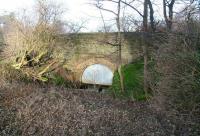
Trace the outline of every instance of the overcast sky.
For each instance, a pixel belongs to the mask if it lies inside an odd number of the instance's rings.
[[[102,19],[101,21],[100,11],[98,10],[93,6],[89,4],[93,0],[51,0],[58,3],[62,3],[63,8],[67,9],[63,19],[67,21],[68,20],[76,22],[80,22],[81,20],[85,22],[85,26],[86,28],[81,31],[88,32],[97,31],[100,26],[103,26]],[[0,14],[4,14],[7,12],[14,12],[18,11],[22,9],[31,9],[33,6],[35,2],[35,0],[0,0],[1,1],[0,8]],[[160,0],[153,0],[154,6],[156,13],[156,18],[158,18],[162,16],[161,2],[163,2]],[[104,15],[106,20],[110,20],[114,18],[113,15],[107,12],[103,12]],[[112,7],[113,8],[116,6],[113,6],[107,2],[106,7],[110,8]],[[140,3],[138,3],[137,8],[142,8],[142,4]],[[132,13],[132,11],[130,9],[128,12]],[[135,16],[137,17],[137,13]]]
[[[89,4],[92,1],[90,0],[51,0],[58,3],[62,3],[62,7],[66,9],[66,14],[65,12],[63,20],[68,20],[76,22],[81,22],[81,20],[85,22],[85,26],[86,28],[81,31],[87,31],[91,32],[92,31],[96,31],[98,27],[102,25],[102,22],[100,18],[100,14],[98,10],[94,7]],[[17,12],[21,10],[22,9],[31,9],[33,6],[35,2],[35,0],[0,0],[1,1],[0,8],[0,14],[6,14],[10,12]]]

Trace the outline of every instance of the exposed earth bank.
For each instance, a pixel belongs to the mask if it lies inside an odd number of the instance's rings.
[[[100,93],[82,90],[75,90],[63,88],[49,87],[43,87],[32,84],[27,85],[12,85],[9,87],[4,87],[0,89],[0,135],[5,136],[9,135],[10,136],[22,135],[27,136],[29,135],[46,136],[52,135],[67,136],[117,136],[160,136],[171,135],[173,132],[173,125],[154,111],[148,102],[134,102],[114,99],[106,94],[100,94]]]

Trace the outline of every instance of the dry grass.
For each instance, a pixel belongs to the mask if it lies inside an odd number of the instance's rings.
[[[169,132],[164,129],[162,122],[158,119],[157,115],[152,112],[149,106],[146,102],[130,102],[119,100],[114,100],[109,96],[102,94],[80,90],[68,90],[63,88],[47,87],[43,87],[33,84],[25,85],[24,83],[13,87],[5,87],[0,89],[1,98],[1,111],[5,111],[0,113],[1,120],[0,125],[0,135],[38,135],[36,136],[62,135],[83,136],[87,135],[106,136],[104,135],[112,136],[116,136],[141,135],[139,136],[148,135],[169,135]],[[12,116],[7,115],[6,111],[12,112]]]

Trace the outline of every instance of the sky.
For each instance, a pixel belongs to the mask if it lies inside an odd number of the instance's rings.
[[[100,11],[95,7],[90,4],[92,0],[51,0],[57,3],[61,3],[66,12],[63,17],[63,20],[80,23],[80,22],[84,22],[85,29],[82,29],[82,32],[91,32],[98,31],[99,28],[103,25],[100,13]],[[11,12],[17,12],[21,10],[22,9],[31,9],[33,6],[36,0],[0,0],[1,4],[0,5],[0,14],[5,14]],[[155,8],[156,13],[156,17],[158,17],[162,16],[162,9],[160,8],[161,4],[161,0],[153,0]],[[107,12],[103,12],[104,19],[109,21],[106,22],[112,22],[108,20],[113,20],[114,18],[113,14]],[[108,3],[107,2],[105,6],[108,8],[112,8],[116,7]],[[142,8],[141,3],[138,3],[137,7],[140,8]],[[131,9],[126,12],[128,13],[132,13]],[[137,15],[135,12],[135,16],[137,17]]]
[[[60,3],[62,4],[62,8],[64,8],[66,12],[63,17],[63,20],[80,23],[80,22],[84,22],[84,24],[85,28],[81,31],[88,32],[97,31],[98,27],[101,26],[102,26],[102,21],[100,17],[100,13],[99,10],[98,10],[90,4],[88,3],[91,3],[91,0],[52,0],[56,2],[56,3]],[[0,0],[1,4],[0,5],[0,15],[4,14],[8,14],[10,12],[17,12],[23,9],[31,9],[33,6],[35,2],[35,0]],[[110,18],[112,18],[112,16],[107,17]]]

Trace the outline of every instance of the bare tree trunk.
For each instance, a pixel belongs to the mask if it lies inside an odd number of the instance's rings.
[[[118,67],[118,71],[120,79],[121,92],[122,92],[126,91],[124,89],[124,78],[122,72],[122,66],[120,64]]]
[[[119,60],[119,65],[121,65],[121,33],[120,20],[120,16],[121,8],[120,10],[121,6],[121,0],[119,0],[118,5],[118,9],[116,21],[117,25],[118,33],[117,35],[118,39],[117,37],[118,41],[118,45],[119,51],[118,53],[120,54],[118,54]]]
[[[176,0],[172,0],[168,7],[169,7],[169,26],[168,27],[170,31],[172,28],[173,14],[173,8],[175,1]]]
[[[98,0],[96,0],[97,2],[98,3],[94,5],[101,10],[103,10],[111,13],[115,15],[116,17],[117,31],[118,29],[117,36],[118,52],[118,71],[120,78],[121,91],[124,92],[124,80],[123,75],[121,69],[122,60],[121,47],[122,44],[121,39],[122,39],[121,34],[120,21],[121,5],[121,1],[123,4],[123,1],[122,0],[114,1],[110,0],[112,1],[110,2],[117,3],[117,12],[114,11],[109,9],[103,8],[101,4],[100,4]]]
[[[148,30],[147,31],[148,27],[148,0],[144,0],[144,6],[143,21],[143,44],[142,42],[143,46],[143,50],[144,64],[144,87],[145,95],[147,96],[148,89],[147,72],[148,59],[147,50],[146,37],[146,33]]]
[[[105,22],[101,9],[99,9],[102,20],[104,29],[105,34],[107,31]]]
[[[118,51],[119,49],[118,54],[119,52],[118,57],[119,61],[118,59],[119,62],[118,63],[118,71],[120,79],[120,81],[121,91],[124,92],[124,80],[121,67],[122,61],[121,46],[122,45],[121,40],[122,39],[121,34],[120,19],[121,5],[121,0],[119,0],[118,3],[118,7],[117,18],[116,18],[118,33],[117,35],[118,39],[117,37],[118,43],[118,49],[119,47]]]
[[[154,33],[156,29],[154,19],[154,10],[152,5],[151,0],[148,0],[148,2],[150,13],[150,19],[151,29]]]
[[[168,24],[168,20],[166,8],[166,0],[163,0],[163,13],[167,27],[167,29],[169,25]]]
[[[173,9],[175,2],[175,0],[171,0],[171,2],[170,3],[165,0],[163,0],[163,12],[164,16],[168,31],[171,31],[172,27],[173,13]],[[167,13],[167,6],[168,8],[168,16]]]

